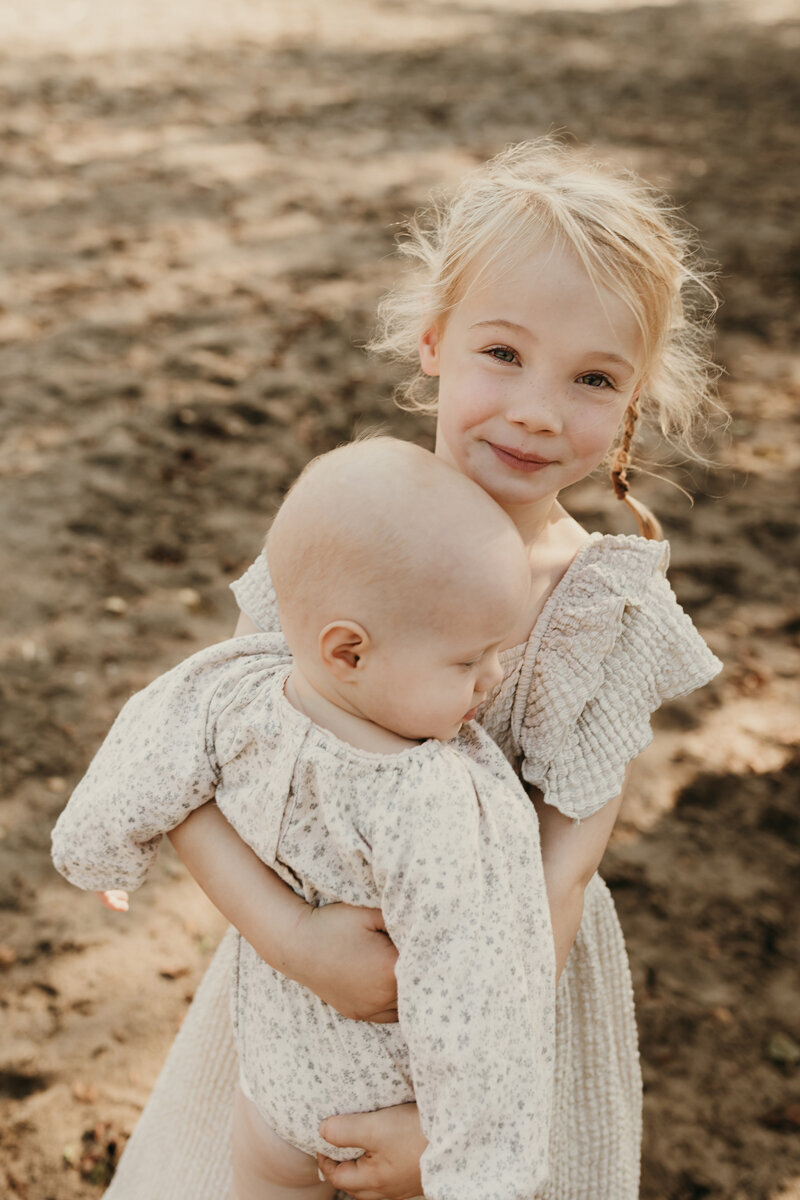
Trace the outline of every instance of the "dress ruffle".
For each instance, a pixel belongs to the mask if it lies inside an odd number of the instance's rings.
[[[627,766],[652,740],[650,717],[663,701],[688,694],[714,677],[722,667],[679,605],[665,576],[669,558],[669,545],[633,536],[592,536],[549,598],[524,652],[512,713],[512,733],[523,757],[522,778],[542,791],[544,800],[575,820],[589,817],[621,792]]]
[[[271,579],[265,550],[262,551],[244,574],[230,585],[240,610],[254,622],[261,631],[274,632],[281,630],[276,596]]]

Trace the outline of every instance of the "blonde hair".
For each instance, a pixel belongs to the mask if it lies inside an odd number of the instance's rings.
[[[620,297],[635,317],[643,339],[645,383],[625,414],[621,444],[611,455],[615,494],[633,508],[645,536],[660,536],[656,519],[629,495],[628,473],[632,437],[639,414],[658,427],[664,437],[691,457],[703,460],[693,433],[713,404],[713,385],[718,373],[707,356],[711,320],[717,306],[705,272],[696,264],[692,232],[659,194],[631,173],[595,163],[553,136],[511,147],[469,175],[450,202],[436,202],[411,221],[399,243],[400,252],[415,263],[418,270],[383,300],[379,308],[379,327],[370,349],[408,361],[417,357],[419,337],[433,325],[444,326],[448,314],[477,281],[502,272],[549,237],[575,251],[595,287],[603,286]],[[419,370],[398,394],[399,406],[419,411],[435,412],[436,403],[422,394],[423,376]]]

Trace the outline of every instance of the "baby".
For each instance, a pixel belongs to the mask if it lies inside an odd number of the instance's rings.
[[[546,1176],[554,1036],[554,958],[535,812],[505,757],[472,718],[502,676],[498,652],[512,637],[532,584],[527,554],[513,523],[479,486],[417,446],[380,437],[338,449],[312,462],[285,499],[268,536],[267,551],[284,640],[280,634],[255,634],[208,647],[129,700],[54,828],[52,857],[64,876],[79,887],[102,890],[139,887],[152,862],[162,835],[211,798],[253,850],[308,902],[379,906],[398,953],[398,1026],[348,1021],[310,992],[272,969],[240,937],[231,1006],[242,1082],[233,1117],[234,1180],[230,1200],[324,1199],[333,1190],[318,1178],[313,1154],[346,1155],[320,1138],[317,1125],[330,1113],[367,1111],[416,1100],[429,1144],[422,1161],[423,1188],[429,1200],[530,1200]]]

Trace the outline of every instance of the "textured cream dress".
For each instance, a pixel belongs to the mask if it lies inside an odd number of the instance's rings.
[[[450,743],[430,740],[394,753],[371,753],[349,746],[293,708],[283,693],[292,660],[281,633],[262,633],[208,646],[129,699],[55,825],[52,856],[58,869],[78,886],[94,890],[139,887],[154,859],[161,836],[210,798],[258,855],[313,906],[337,901],[380,908],[399,955],[397,966],[399,1024],[380,1025],[346,1020],[312,993],[270,968],[243,938],[238,937],[232,993],[233,1024],[243,1086],[273,1130],[306,1153],[343,1154],[320,1137],[317,1128],[325,1116],[417,1101],[429,1144],[422,1161],[424,1192],[434,1200],[526,1200],[546,1178],[555,1040],[555,964],[536,813],[506,758],[485,731],[471,722]]]
[[[478,717],[522,776],[563,812],[578,819],[589,816],[620,792],[627,766],[651,741],[649,717],[663,700],[687,694],[712,679],[721,667],[676,601],[664,575],[668,559],[668,546],[634,537],[593,535],[583,546],[550,597],[527,643],[505,653],[505,679]],[[641,1134],[641,1087],[631,983],[624,943],[611,896],[598,876],[587,888],[583,921],[557,991],[555,1091],[551,1120],[549,1179],[535,1200],[633,1200],[637,1196]],[[229,1010],[230,981],[237,939],[229,930],[208,969],[120,1163],[106,1200],[224,1200],[230,1179],[229,1136],[237,1067]],[[276,628],[277,615],[263,555],[233,587],[241,608],[263,629]]]

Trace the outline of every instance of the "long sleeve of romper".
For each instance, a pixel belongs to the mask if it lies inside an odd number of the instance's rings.
[[[431,772],[404,791],[402,802],[370,822],[372,863],[386,926],[400,953],[397,967],[399,1018],[409,1047],[412,1076],[423,1129],[430,1143],[421,1161],[424,1191],[429,1200],[530,1200],[546,1177],[554,1040],[554,982],[552,942],[534,815],[510,769],[501,785],[454,751],[439,755]],[[495,793],[486,804],[487,786]]]
[[[124,706],[56,824],[52,837],[52,857],[57,870],[76,887],[94,890],[118,888],[133,890],[141,885],[156,856],[161,837],[184,820],[189,813],[214,797],[221,762],[235,755],[240,747],[214,745],[215,724],[218,714],[235,702],[242,691],[253,690],[253,667],[273,660],[247,653],[254,645],[264,651],[267,635],[227,641],[199,652],[134,695]]]

